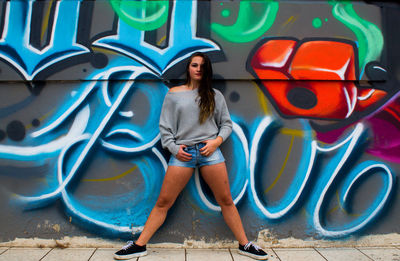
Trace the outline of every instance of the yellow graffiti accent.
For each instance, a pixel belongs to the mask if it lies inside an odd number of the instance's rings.
[[[286,22],[281,25],[281,27],[285,27],[286,26],[290,23],[291,23],[293,19],[295,19],[296,21],[297,17],[296,19],[293,17],[295,16],[291,16]]]
[[[55,111],[55,108],[54,108],[39,118],[39,121],[42,122],[51,114]],[[30,123],[25,126],[26,130],[28,130],[32,128],[33,128],[33,127],[32,123]]]
[[[81,181],[90,182],[96,182],[111,181],[119,179],[129,174],[138,168],[139,167],[135,166],[133,167],[119,175],[113,177],[100,179],[84,179]]]
[[[43,42],[44,35],[48,28],[49,22],[50,13],[52,8],[52,3],[53,5],[54,0],[50,0],[49,3],[49,5],[46,11],[44,18],[42,22],[41,38],[41,42]]]
[[[333,207],[330,211],[329,209],[328,214],[331,214],[339,209],[339,206],[337,206]]]
[[[261,107],[265,115],[269,115],[270,113],[267,104],[268,104],[264,94],[263,93],[259,88],[257,84],[253,81],[252,80],[252,84],[255,85],[256,89],[256,93]]]
[[[165,41],[166,37],[166,35],[162,37],[157,44],[160,45],[161,45],[162,42]]]
[[[26,125],[25,128],[27,130],[31,129],[33,127],[34,126],[30,123]]]
[[[279,36],[283,34],[289,29],[290,29],[290,28],[298,18],[298,16],[290,16],[288,20],[281,25],[277,35]]]
[[[302,130],[293,129],[285,128],[281,128],[280,131],[281,134],[286,135],[299,137],[304,138],[306,135],[304,131]]]
[[[281,25],[281,28],[283,28],[287,26],[289,26],[293,24],[294,24],[294,23],[298,18],[298,16],[291,16],[286,22]],[[286,29],[288,29],[287,27]]]
[[[92,47],[92,50],[96,52],[100,52],[104,54],[116,55],[118,54],[114,51],[108,50],[104,48],[100,47]]]
[[[311,216],[306,209],[306,208],[303,207],[301,211],[301,214],[307,218],[309,218]]]
[[[290,154],[292,150],[293,145],[295,136],[293,134],[290,143],[289,148],[287,153],[283,164],[277,176],[273,182],[264,192],[265,193],[266,193],[272,189],[276,184],[281,177],[284,170],[287,164]]]
[[[336,193],[336,197],[340,210],[344,213],[348,215],[354,217],[358,217],[362,215],[359,214],[354,214],[350,213],[345,209],[344,208],[341,204],[339,197],[339,194],[337,190]]]

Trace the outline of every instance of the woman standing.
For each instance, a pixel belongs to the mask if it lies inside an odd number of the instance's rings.
[[[226,223],[232,231],[239,244],[239,253],[258,259],[267,259],[267,255],[262,249],[247,240],[239,214],[231,196],[227,171],[224,158],[219,148],[222,142],[226,140],[232,131],[232,122],[223,96],[219,91],[212,88],[212,66],[210,60],[204,53],[196,52],[190,58],[186,70],[186,81],[184,85],[172,88],[166,95],[163,105],[159,125],[160,129],[162,146],[172,153],[157,202],[150,214],[142,232],[136,242],[130,242],[120,250],[114,254],[114,259],[127,259],[147,255],[146,244],[165,220],[168,211],[191,177],[193,172],[196,167],[200,168],[201,175],[212,191],[218,204],[220,205],[223,216]]]

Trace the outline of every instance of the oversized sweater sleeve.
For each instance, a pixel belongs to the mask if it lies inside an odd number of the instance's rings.
[[[167,96],[165,97],[161,112],[159,124],[160,133],[161,137],[161,143],[163,148],[168,150],[175,156],[177,155],[180,146],[175,143],[175,138],[173,133],[176,133],[176,126],[177,128],[176,121],[175,105],[167,93]]]
[[[224,142],[227,138],[228,138],[232,131],[232,123],[227,105],[223,95],[217,90],[215,90],[216,94],[215,96],[216,106],[216,110],[215,119],[218,126],[219,130],[218,136],[221,136]]]

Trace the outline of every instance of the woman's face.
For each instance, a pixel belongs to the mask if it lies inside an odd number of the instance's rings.
[[[191,80],[199,81],[202,79],[203,73],[203,68],[204,62],[203,58],[199,56],[196,56],[192,58],[192,59],[189,66],[189,73]]]

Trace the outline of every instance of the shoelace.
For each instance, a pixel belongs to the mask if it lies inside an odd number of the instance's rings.
[[[248,242],[244,247],[245,250],[248,250],[252,245],[257,251],[261,250],[261,248],[251,242]]]
[[[124,250],[125,250],[132,246],[134,242],[132,241],[128,241],[126,245],[121,248]]]

